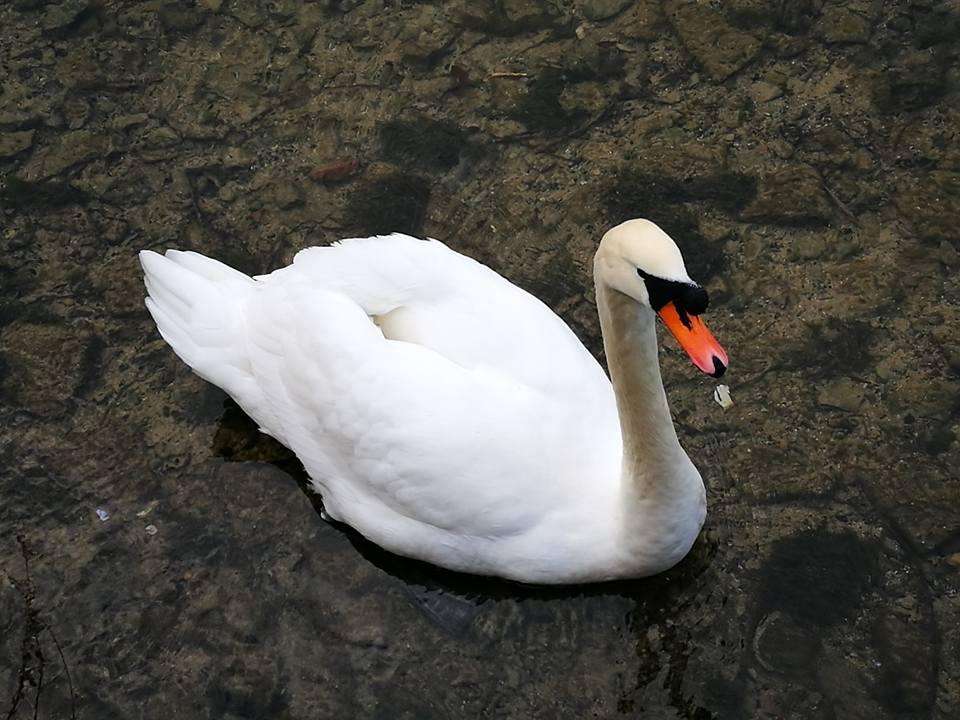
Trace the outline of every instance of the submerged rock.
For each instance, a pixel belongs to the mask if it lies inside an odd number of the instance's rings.
[[[26,130],[26,131],[7,133],[0,133],[0,159],[10,158],[31,147],[33,143],[34,134],[34,130]]]
[[[812,167],[797,164],[789,167],[762,178],[758,184],[757,198],[744,210],[742,216],[746,221],[790,226],[819,225],[828,224],[833,216],[834,210],[829,198],[823,188],[819,174]]]
[[[75,393],[86,371],[93,339],[90,333],[63,326],[15,322],[4,329],[0,337],[0,346],[3,350],[3,359],[8,368],[2,382],[3,392],[9,394],[20,404],[37,415],[61,412]]]
[[[958,221],[960,217],[960,173],[945,171],[932,171],[903,185],[894,197],[896,208],[911,224],[915,233],[921,238],[926,240],[953,239],[957,237]]]
[[[586,18],[596,21],[608,19],[620,13],[632,4],[631,0],[584,0],[578,4],[580,10]]]
[[[723,81],[751,62],[761,49],[763,43],[752,35],[729,25],[721,14],[703,4],[681,0],[671,0],[666,6],[669,19],[684,45],[715,81]]]
[[[40,25],[45,33],[58,34],[63,34],[76,23],[83,13],[87,12],[91,4],[90,0],[61,0],[61,2],[48,4],[40,18]]]
[[[939,258],[942,263],[949,267],[954,267],[960,264],[960,255],[953,243],[945,239],[940,242],[939,249]]]
[[[410,18],[408,22],[401,30],[399,37],[403,47],[404,57],[409,61],[422,62],[428,65],[445,51],[449,47],[456,37],[455,29],[444,20],[443,12],[440,8],[426,5],[416,8],[417,16]]]
[[[47,179],[57,175],[70,168],[87,162],[101,155],[107,147],[106,139],[90,131],[81,130],[57,136],[52,144],[37,150],[24,169],[24,179],[31,181]]]
[[[820,389],[817,395],[817,404],[853,413],[859,412],[866,400],[862,383],[857,382],[849,378],[845,378],[826,385]]]
[[[818,28],[825,41],[829,43],[863,43],[869,39],[871,30],[871,18],[859,9],[847,6],[845,2],[841,5],[834,4],[826,5],[823,9]]]
[[[49,122],[56,103],[56,95],[35,93],[27,85],[11,77],[0,78],[0,125],[18,127]]]
[[[931,378],[920,374],[911,374],[903,380],[893,397],[901,410],[919,417],[945,421],[952,417],[960,407],[960,382],[939,378]]]
[[[930,106],[940,100],[947,91],[947,80],[945,70],[942,63],[928,53],[917,53],[897,62],[895,66],[879,75],[874,86],[874,99],[880,109],[892,113],[919,109]]]
[[[279,180],[273,188],[273,200],[280,209],[287,210],[303,204],[305,197],[304,191],[301,185],[290,180]]]
[[[784,90],[778,85],[764,81],[756,81],[750,88],[750,97],[756,103],[764,103],[782,96]]]

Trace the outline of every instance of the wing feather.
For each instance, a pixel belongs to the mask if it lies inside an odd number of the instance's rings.
[[[542,427],[551,402],[536,390],[482,368],[464,368],[426,347],[385,338],[359,305],[340,293],[299,287],[278,286],[259,295],[250,316],[251,355],[258,383],[273,404],[273,415],[284,419],[281,431],[332,505],[328,508],[362,529],[365,524],[349,514],[380,504],[403,516],[462,533],[487,534],[491,529],[485,517],[495,515],[500,521],[496,532],[511,533],[529,526],[529,512],[514,500],[524,493],[523,484],[540,482],[546,446],[535,440],[539,433],[546,444],[550,429]],[[262,336],[282,338],[279,354],[260,342]],[[549,489],[539,488],[537,494],[549,500]],[[563,420],[555,415],[558,433]],[[352,502],[336,502],[347,494]],[[512,486],[499,482],[510,477]]]

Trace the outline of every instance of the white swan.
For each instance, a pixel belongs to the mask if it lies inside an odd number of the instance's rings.
[[[254,279],[192,251],[141,252],[150,311],[164,339],[197,374],[225,390],[266,432],[293,450],[303,463],[330,517],[348,524],[385,549],[455,570],[544,584],[578,583],[650,575],[670,568],[688,553],[706,517],[702,478],[679,444],[669,412],[658,365],[655,310],[701,370],[719,377],[728,359],[697,316],[707,307],[706,293],[688,277],[678,246],[652,222],[632,219],[605,233],[593,262],[597,302],[612,383],[574,334],[549,308],[493,271],[437,242],[398,235],[351,240],[299,252],[290,266]]]

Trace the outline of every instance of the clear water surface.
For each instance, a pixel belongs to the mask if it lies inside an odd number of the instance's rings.
[[[951,718],[960,700],[960,381],[958,238],[960,223],[960,7],[956,2],[835,0],[386,2],[382,0],[9,0],[0,6],[0,713],[7,718],[871,718]],[[724,411],[712,398],[714,388],[666,341],[660,355],[678,431],[708,484],[709,522],[691,556],[673,571],[646,581],[546,591],[457,576],[391,556],[322,521],[291,454],[264,439],[222,393],[193,376],[162,343],[144,310],[136,250],[181,247],[213,254],[251,273],[271,270],[311,243],[393,230],[437,236],[548,301],[597,354],[601,349],[589,274],[591,252],[605,227],[631,216],[650,216],[679,239],[691,270],[712,292],[711,326],[730,353],[733,406]]]

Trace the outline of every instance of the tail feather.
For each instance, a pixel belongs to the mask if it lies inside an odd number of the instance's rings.
[[[173,348],[189,348],[193,342],[178,320],[174,318],[168,310],[169,306],[155,300],[153,296],[148,296],[145,300],[146,306],[154,320],[163,339]],[[149,286],[147,292],[151,292]]]
[[[147,291],[146,305],[163,338],[186,363],[203,378],[223,388],[242,404],[244,400],[238,396],[238,378],[242,378],[242,371],[250,372],[242,335],[243,321],[240,309],[246,296],[256,286],[253,279],[217,261],[195,253],[170,250],[163,255],[150,251],[142,251],[139,256],[144,272]]]
[[[226,286],[245,289],[252,284],[252,279],[243,273],[234,269],[219,261],[191,251],[171,250],[166,251],[164,257],[180,266],[222,286]]]
[[[192,303],[189,288],[194,284],[186,271],[159,254],[149,251],[142,251],[139,256],[145,275],[145,283],[148,294],[167,314],[175,317],[181,322],[188,322]]]

